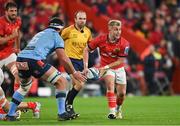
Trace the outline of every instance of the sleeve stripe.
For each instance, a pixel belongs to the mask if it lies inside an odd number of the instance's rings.
[[[60,49],[58,48],[63,49],[64,49],[64,47],[58,47],[54,49]]]

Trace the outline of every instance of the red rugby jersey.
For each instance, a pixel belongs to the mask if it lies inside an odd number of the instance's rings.
[[[15,22],[12,23],[8,21],[5,17],[6,16],[2,16],[1,18],[0,16],[0,37],[5,37],[11,35],[13,31],[17,28],[20,28],[21,24],[21,19],[18,17]],[[7,57],[11,54],[13,53],[14,45],[16,38],[9,40],[6,44],[2,45],[0,45],[0,59],[3,59]]]
[[[98,46],[100,50],[101,61],[100,59],[100,67],[102,67],[118,60],[118,58],[122,57],[126,57],[128,54],[129,47],[129,43],[126,39],[125,40],[122,36],[117,42],[113,43],[108,42],[108,35],[101,35],[90,42],[88,43],[88,47],[92,50],[96,49]],[[124,66],[124,63],[123,63],[118,66],[113,69],[116,69]]]

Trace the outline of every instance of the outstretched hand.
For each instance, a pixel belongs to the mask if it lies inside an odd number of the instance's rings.
[[[83,75],[87,77],[88,72],[88,68],[85,68],[82,73]]]
[[[99,68],[99,75],[100,77],[104,76],[107,71],[107,68],[106,70],[103,66],[102,68]]]
[[[87,80],[86,76],[81,73],[80,71],[76,71],[76,72],[72,74],[72,75],[76,80],[84,82]]]

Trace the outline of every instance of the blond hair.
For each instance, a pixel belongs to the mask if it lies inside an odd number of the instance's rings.
[[[108,26],[121,26],[121,21],[117,20],[111,20],[108,22]]]

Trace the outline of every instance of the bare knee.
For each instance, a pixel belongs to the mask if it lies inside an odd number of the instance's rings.
[[[118,93],[117,92],[117,97],[123,99],[125,99],[126,95],[126,93],[124,92],[120,93],[122,92]]]
[[[84,87],[84,82],[78,82],[74,83],[74,85],[75,89],[80,90]]]
[[[77,80],[73,77],[71,75],[72,83],[75,89],[79,91],[83,88],[85,83]]]
[[[57,90],[58,89],[62,90],[66,89],[67,81],[64,77],[60,77],[54,84]]]

